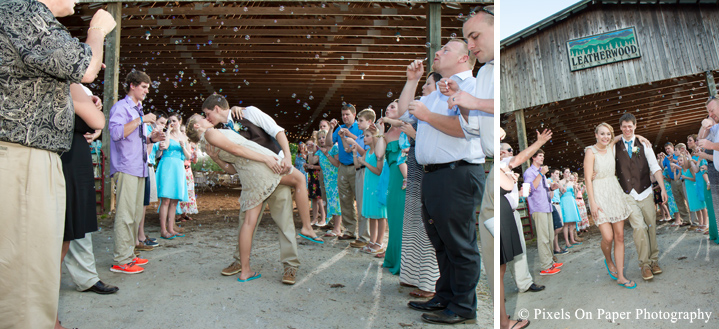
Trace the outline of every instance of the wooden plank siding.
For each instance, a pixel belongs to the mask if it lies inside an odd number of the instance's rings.
[[[619,5],[595,4],[575,15],[553,25],[501,50],[500,108],[502,113],[529,108],[560,101],[643,84],[701,73],[719,68],[719,43],[714,36],[719,35],[719,5]],[[643,55],[639,58],[571,72],[569,68],[566,41],[625,28],[636,27],[637,38]]]

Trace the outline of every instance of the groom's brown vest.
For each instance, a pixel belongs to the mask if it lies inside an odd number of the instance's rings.
[[[275,139],[266,132],[260,127],[251,122],[245,118],[240,120],[232,119],[236,122],[244,126],[244,129],[242,128],[238,131],[233,128],[232,130],[234,130],[242,136],[247,139],[253,141],[262,146],[277,154],[281,151],[281,149]]]
[[[644,146],[635,138],[632,146],[638,146],[638,153],[633,154],[630,159],[623,139],[621,139],[615,144],[616,164],[615,170],[621,187],[625,193],[629,194],[633,188],[637,193],[641,193],[651,186],[650,171],[648,163],[644,153]]]

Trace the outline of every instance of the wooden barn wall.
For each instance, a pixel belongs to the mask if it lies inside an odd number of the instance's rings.
[[[501,112],[505,113],[534,106],[649,82],[699,73],[719,68],[719,5],[597,5],[533,35],[526,39],[501,50]],[[571,72],[568,63],[566,41],[634,26],[642,54],[641,58],[629,60]]]

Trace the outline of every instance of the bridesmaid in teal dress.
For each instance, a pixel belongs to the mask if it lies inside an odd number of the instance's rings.
[[[387,214],[389,234],[386,252],[383,267],[388,268],[390,272],[395,275],[399,275],[400,269],[404,209],[406,193],[402,188],[403,182],[403,176],[398,166],[399,164],[398,160],[402,151],[399,144],[400,129],[393,127],[384,135],[387,142],[385,154],[389,170],[389,179],[387,201]],[[397,101],[394,101],[387,106],[385,113],[386,116],[393,119],[398,119]],[[384,124],[380,122],[377,126],[380,133],[384,131]]]

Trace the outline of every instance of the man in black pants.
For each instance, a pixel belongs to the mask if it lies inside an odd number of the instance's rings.
[[[435,248],[440,274],[436,284],[436,296],[427,302],[410,302],[409,307],[423,311],[440,311],[422,314],[423,321],[442,324],[475,323],[477,306],[476,289],[480,273],[480,254],[478,249],[475,210],[481,201],[484,189],[485,175],[482,165],[485,159],[479,138],[466,139],[459,120],[459,112],[448,108],[448,97],[437,91],[417,101],[413,101],[418,81],[423,76],[424,68],[421,61],[414,61],[407,68],[407,82],[398,101],[401,120],[410,122],[419,121],[416,142],[416,156],[419,164],[424,165],[425,171],[422,188],[423,218],[429,239]],[[467,44],[461,39],[452,39],[437,52],[433,65],[434,71],[457,82],[459,89],[470,93],[474,93],[476,80],[472,75],[475,59],[474,55],[468,51]]]

